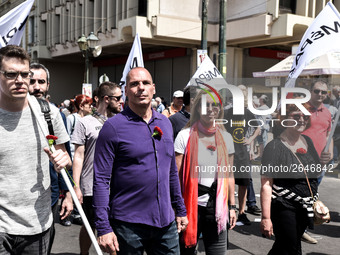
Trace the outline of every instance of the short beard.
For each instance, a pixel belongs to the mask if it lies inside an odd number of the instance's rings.
[[[36,97],[41,93],[41,98],[45,98],[46,95],[42,92],[39,90],[35,90],[31,93],[29,94],[32,95]]]
[[[120,107],[118,109],[114,107],[111,107],[109,104],[107,107],[107,111],[110,113],[112,113],[112,115],[116,115],[114,114],[120,113],[121,110]]]

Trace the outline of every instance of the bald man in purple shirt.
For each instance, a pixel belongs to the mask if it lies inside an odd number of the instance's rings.
[[[126,94],[128,98],[128,107],[122,112],[106,121],[99,135],[96,146],[94,165],[93,203],[95,215],[95,223],[98,234],[98,242],[103,251],[113,254],[116,250],[119,254],[143,254],[144,250],[149,254],[179,254],[178,233],[185,230],[188,223],[185,207],[180,189],[177,167],[176,168],[171,124],[165,116],[151,109],[151,101],[155,91],[155,85],[150,74],[145,68],[138,67],[130,70],[126,79]]]

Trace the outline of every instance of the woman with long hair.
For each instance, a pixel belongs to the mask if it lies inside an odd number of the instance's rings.
[[[306,227],[313,228],[313,201],[318,195],[318,191],[317,178],[321,173],[325,164],[330,160],[330,153],[322,152],[320,159],[310,137],[301,134],[310,124],[310,120],[308,115],[304,115],[296,105],[287,105],[287,111],[285,116],[279,115],[280,124],[285,126],[282,133],[268,144],[265,148],[262,159],[261,194],[262,217],[261,224],[261,228],[262,234],[268,237],[275,235],[275,241],[272,248],[268,254],[283,255],[289,255],[302,254],[301,247],[301,239]],[[308,109],[309,105],[303,105]]]
[[[217,125],[214,120],[223,118],[223,109],[217,97],[213,98],[202,90],[195,99],[191,108],[191,117],[189,122],[178,135],[175,141],[176,163],[180,173],[182,191],[187,211],[189,222],[188,228],[183,234],[181,240],[181,254],[195,254],[195,250],[200,233],[202,232],[206,255],[225,255],[227,248],[227,234],[228,212],[230,212],[229,221],[230,228],[234,227],[236,222],[234,190],[234,180],[232,172],[234,147],[231,135],[224,129],[223,125]],[[204,97],[204,105],[202,105],[202,97]]]

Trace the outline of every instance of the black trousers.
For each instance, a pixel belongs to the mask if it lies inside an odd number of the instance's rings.
[[[268,254],[269,255],[302,255],[301,246],[301,238],[304,232],[307,227],[308,223],[307,210],[298,205],[294,208],[288,208],[279,201],[273,200],[271,204],[271,218],[273,225],[273,229],[275,237],[275,241],[272,248]]]
[[[225,255],[227,251],[227,237],[228,233],[227,230],[222,232],[219,235],[217,232],[217,224],[215,220],[207,219],[206,216],[206,208],[204,207],[198,206],[198,220],[197,239],[202,232],[203,237],[203,241],[206,255]],[[189,248],[185,248],[183,243],[180,243],[181,255],[196,255],[196,247]]]

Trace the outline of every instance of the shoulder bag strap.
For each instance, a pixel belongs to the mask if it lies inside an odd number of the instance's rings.
[[[75,115],[73,114],[72,113],[73,119],[72,127],[70,135],[72,135],[74,130],[76,119]]]
[[[45,100],[40,98],[37,98],[37,102],[38,101],[41,108],[41,111],[44,115],[44,117],[48,125],[49,133],[50,135],[54,135],[54,132],[52,123],[51,119],[49,103]]]
[[[301,165],[303,166],[303,170],[306,177],[307,182],[309,189],[309,190],[311,194],[312,199],[314,199],[314,197],[310,184],[307,174],[305,170],[305,168],[301,161],[293,150],[288,146],[287,145],[285,142],[282,142],[293,154]]]

